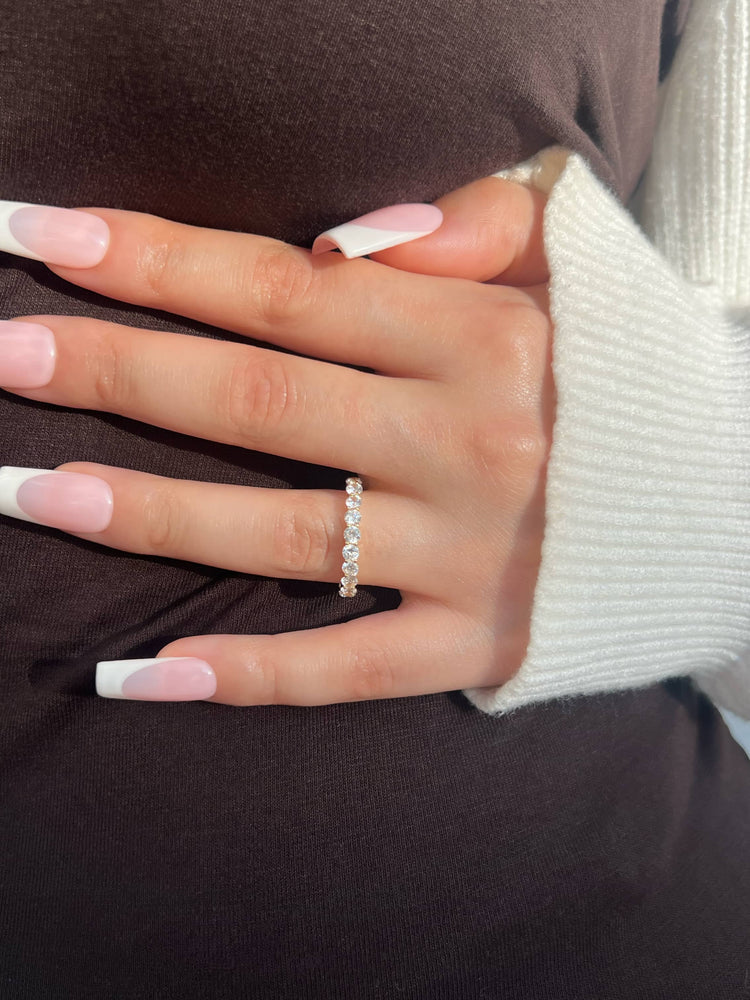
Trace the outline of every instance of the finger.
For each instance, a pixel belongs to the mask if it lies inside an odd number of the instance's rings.
[[[16,391],[30,399],[78,408],[103,410],[196,437],[335,468],[347,468],[392,481],[394,475],[408,477],[411,466],[422,468],[418,446],[408,428],[423,419],[422,411],[434,385],[425,381],[399,380],[253,346],[156,331],[135,329],[88,318],[45,316],[30,319],[33,331],[43,327],[52,332],[57,354],[53,374],[45,387]]]
[[[417,240],[373,254],[372,258],[393,268],[426,274],[466,278],[484,282],[497,278],[504,283],[520,286],[542,284],[549,276],[543,240],[543,220],[546,196],[540,192],[491,175],[471,183],[446,195],[435,202],[443,214],[443,223],[435,232]]]
[[[265,577],[339,583],[342,576],[344,542],[356,545],[360,585],[381,586],[430,594],[442,584],[445,560],[444,529],[419,501],[367,489],[362,496],[358,524],[346,525],[346,493],[332,490],[281,490],[179,480],[90,463],[67,463],[56,470],[108,486],[107,525],[88,530],[81,518],[81,489],[74,496],[78,521],[72,533],[87,540],[123,551],[182,560]],[[47,473],[44,495],[31,499],[36,519],[53,527],[70,528],[63,490],[54,495],[55,477]],[[101,517],[97,509],[83,512],[94,519]],[[353,533],[345,539],[345,528]]]
[[[268,636],[211,635],[180,639],[161,650],[159,657],[195,657],[208,663],[217,676],[217,693],[209,700],[239,706],[268,704],[311,705],[421,695],[469,687],[482,687],[501,682],[511,671],[496,655],[492,630],[483,628],[474,620],[450,610],[442,603],[407,597],[398,609],[360,618],[346,623],[305,631]]]
[[[453,289],[450,298],[430,278],[411,275],[364,260],[344,261],[337,255],[313,258],[308,251],[256,235],[192,227],[145,214],[106,209],[67,211],[67,216],[94,215],[108,227],[107,251],[97,265],[84,268],[49,264],[52,270],[66,280],[111,298],[173,313],[315,357],[362,366],[397,375],[415,375],[450,368],[451,355],[444,345],[471,293],[470,287]],[[440,294],[444,299],[443,309],[434,308]]]

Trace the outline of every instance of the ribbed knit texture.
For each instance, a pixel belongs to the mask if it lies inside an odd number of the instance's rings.
[[[727,306],[750,307],[750,6],[746,0],[714,0],[695,6],[669,80],[648,171],[644,180],[644,195],[639,220],[645,232],[678,273],[693,283],[708,285],[719,292]]]
[[[718,703],[750,718],[750,666],[742,661],[750,646],[750,281],[750,162],[748,102],[750,0],[714,0],[695,7],[667,84],[653,157],[645,178],[641,212],[651,242],[579,157],[552,150],[507,175],[548,189],[555,174],[545,218],[545,242],[551,270],[551,308],[555,325],[554,366],[558,405],[547,483],[547,523],[527,656],[518,674],[502,687],[466,693],[484,711],[505,712],[523,704],[561,696],[643,686],[671,676],[691,674]]]

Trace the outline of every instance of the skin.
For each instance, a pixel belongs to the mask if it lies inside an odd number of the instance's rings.
[[[59,360],[50,385],[17,394],[49,403],[112,412],[194,436],[356,472],[364,478],[359,585],[395,587],[403,593],[400,608],[333,626],[279,635],[185,637],[166,646],[159,655],[200,657],[212,665],[219,683],[212,701],[234,705],[275,704],[312,705],[363,699],[398,697],[501,684],[517,672],[525,653],[544,525],[544,480],[554,412],[547,268],[542,241],[543,195],[491,176],[441,198],[444,223],[433,235],[364,259],[346,260],[337,253],[313,257],[305,250],[251,235],[194,228],[139,213],[93,208],[111,227],[111,244],[102,264],[87,270],[51,267],[61,278],[112,298],[173,313],[294,350],[304,358],[239,344],[138,329],[79,317],[39,315],[17,318],[42,323],[55,332]],[[91,463],[71,463],[59,468],[99,476],[114,489],[114,517],[105,532],[77,536],[130,552],[189,560],[240,572],[337,584],[342,572],[343,492],[270,490],[174,480]],[[367,374],[331,362],[368,367]]]

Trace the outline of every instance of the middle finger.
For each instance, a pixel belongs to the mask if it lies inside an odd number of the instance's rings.
[[[410,429],[428,422],[436,385],[428,381],[392,378],[248,345],[128,327],[88,318],[39,316],[16,321],[41,324],[53,333],[56,350],[54,374],[43,388],[15,391],[27,398],[69,407],[103,410],[196,437],[315,464],[360,471],[388,483],[411,481],[423,464],[418,441]]]

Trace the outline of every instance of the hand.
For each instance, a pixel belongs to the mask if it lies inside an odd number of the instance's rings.
[[[22,317],[53,332],[57,359],[38,389],[10,389],[30,399],[116,413],[183,433],[358,473],[364,478],[358,584],[398,588],[403,599],[398,609],[319,629],[271,636],[196,636],[168,644],[158,656],[205,660],[201,677],[216,676],[215,693],[191,695],[234,705],[280,703],[309,705],[498,685],[513,675],[524,658],[542,538],[544,477],[554,409],[545,260],[541,238],[542,197],[510,182],[488,177],[440,199],[445,223],[432,235],[364,259],[323,256],[252,235],[198,229],[141,214],[101,209],[85,211],[108,225],[111,240],[101,263],[87,268],[51,267],[65,279],[110,297],[191,318],[290,349],[305,357],[239,344],[137,329],[89,319],[57,316]],[[71,478],[48,476],[34,497],[34,478],[18,504],[27,515],[99,543],[134,552],[188,560],[253,574],[339,583],[345,510],[341,491],[288,491],[177,481],[117,468],[78,463],[60,467],[93,479],[78,480],[113,501],[100,522],[82,523],[63,496]],[[182,698],[157,686],[151,697]],[[370,368],[362,373],[333,362]]]

